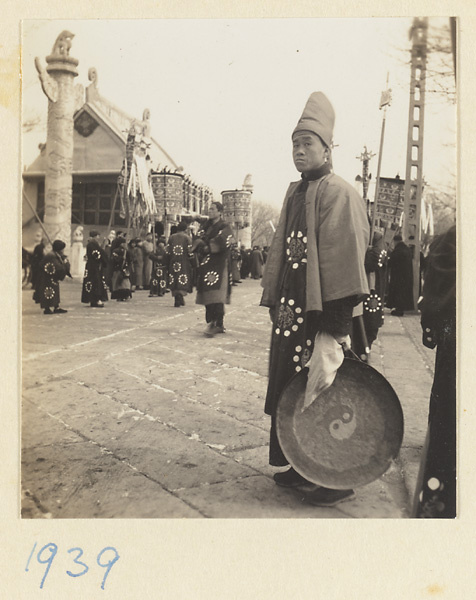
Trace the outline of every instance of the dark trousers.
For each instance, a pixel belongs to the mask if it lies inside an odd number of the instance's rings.
[[[285,466],[289,464],[289,462],[285,456],[282,450],[278,439],[276,427],[276,421],[275,417],[271,417],[270,439],[269,452],[269,464],[273,466]]]
[[[206,322],[209,323],[213,322],[219,327],[223,327],[224,311],[224,303],[214,303],[206,305]]]

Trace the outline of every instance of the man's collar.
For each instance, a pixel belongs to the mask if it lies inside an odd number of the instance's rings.
[[[302,174],[301,176],[304,181],[311,181],[319,179],[325,175],[331,172],[331,166],[327,163],[325,163],[317,169]]]

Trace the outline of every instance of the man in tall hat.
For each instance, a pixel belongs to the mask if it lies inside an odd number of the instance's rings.
[[[331,171],[331,151],[335,114],[331,103],[322,92],[313,92],[292,135],[292,151],[295,167],[301,174],[301,180],[290,184],[286,194],[277,228],[268,256],[262,281],[263,291],[261,305],[269,308],[273,327],[270,353],[269,380],[264,412],[271,416],[270,449],[269,463],[274,466],[287,466],[289,462],[282,450],[276,430],[276,414],[279,397],[292,376],[308,365],[309,373],[303,407],[308,407],[334,380],[337,367],[343,361],[343,346],[349,346],[353,309],[369,293],[364,261],[369,238],[369,228],[364,202],[353,187]],[[275,483],[281,486],[307,490],[306,499],[316,506],[331,506],[354,497],[354,490],[335,490],[313,485],[291,467],[274,475]],[[331,362],[335,368],[329,368]]]

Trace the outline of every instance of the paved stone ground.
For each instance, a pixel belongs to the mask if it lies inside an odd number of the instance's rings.
[[[45,316],[31,298],[31,290],[23,290],[22,501],[23,518],[342,518],[407,518],[417,475],[419,456],[425,435],[434,353],[421,346],[418,317],[414,315],[399,318],[388,315],[372,353],[372,364],[388,378],[399,395],[405,415],[405,434],[400,458],[380,479],[357,490],[357,498],[331,509],[307,506],[298,493],[278,488],[271,479],[274,471],[267,463],[269,418],[262,413],[266,388],[270,326],[267,310],[259,307],[260,282],[248,279],[233,289],[233,298],[226,315],[227,334],[210,339],[203,336],[205,307],[194,305],[194,295],[187,297],[187,306],[174,309],[170,293],[162,298],[149,298],[147,291],[137,291],[129,303],[109,301],[104,309],[92,309],[80,303],[80,280],[67,281],[61,284],[62,306],[69,310],[68,314]]]

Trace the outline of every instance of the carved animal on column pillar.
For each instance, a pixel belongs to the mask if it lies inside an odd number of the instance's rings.
[[[65,56],[69,56],[69,52],[71,48],[72,43],[72,39],[74,36],[74,34],[66,30],[60,33],[56,40],[52,50],[52,54],[55,55]]]

